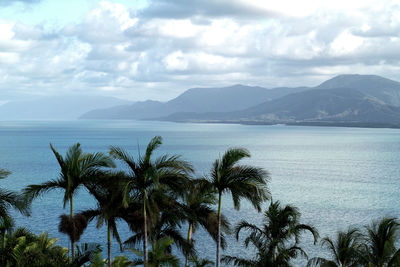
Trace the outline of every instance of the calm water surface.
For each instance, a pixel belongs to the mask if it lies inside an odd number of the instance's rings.
[[[332,235],[339,229],[344,229],[351,225],[362,226],[384,215],[400,216],[400,129],[382,129],[282,126],[255,126],[216,124],[183,124],[163,122],[113,121],[74,121],[72,122],[0,122],[0,167],[12,171],[12,175],[0,182],[0,187],[18,190],[29,184],[40,183],[58,176],[59,167],[49,147],[51,142],[62,155],[73,143],[80,142],[85,152],[107,151],[110,145],[122,146],[136,156],[138,143],[143,150],[150,139],[156,135],[161,135],[164,141],[158,153],[180,154],[194,164],[198,175],[207,174],[213,161],[228,148],[234,146],[244,147],[250,150],[252,158],[243,162],[266,168],[271,174],[270,188],[274,199],[286,204],[292,204],[298,207],[302,214],[302,222],[311,224],[318,228],[321,236]],[[59,216],[63,213],[68,213],[68,209],[62,209],[62,191],[53,191],[34,201],[32,217],[26,218],[15,213],[17,225],[27,227],[38,234],[46,230],[51,236],[58,237],[61,245],[68,245],[67,238],[57,231]],[[240,212],[233,210],[231,198],[225,197],[223,205],[223,211],[233,224],[243,219],[260,224],[262,217],[247,203],[243,203]],[[196,234],[198,253],[214,260],[215,246],[208,236],[199,230]],[[80,240],[105,244],[106,236],[105,228],[98,230],[93,222]],[[82,190],[78,194],[74,203],[76,212],[94,206],[94,202],[88,194]],[[224,254],[252,254],[232,237],[228,239],[229,246]],[[324,253],[318,245],[314,246],[310,237],[305,234],[304,245],[310,257]],[[131,236],[125,224],[121,223],[120,234],[124,240]],[[113,244],[113,254],[118,255],[117,245]],[[295,262],[300,266],[305,265],[305,260]]]

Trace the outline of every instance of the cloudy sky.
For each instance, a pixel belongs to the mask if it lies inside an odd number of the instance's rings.
[[[78,0],[0,0],[0,102],[49,95],[77,94],[114,96],[131,100],[141,100],[148,99],[167,100],[192,87],[224,86],[238,83],[265,87],[315,85],[336,75],[347,73],[376,74],[400,81],[400,1],[380,0],[326,0],[281,0],[277,1],[259,0],[119,0],[112,1]]]

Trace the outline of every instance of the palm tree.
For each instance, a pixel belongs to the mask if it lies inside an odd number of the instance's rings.
[[[400,226],[399,222],[394,218],[390,217],[386,217],[378,221],[373,222],[370,226],[366,227],[367,233],[365,237],[364,254],[364,263],[368,264],[369,266],[384,267],[400,266],[400,249],[397,249],[395,245],[399,234]]]
[[[157,203],[151,200],[154,192],[161,188],[167,189],[176,194],[183,191],[187,182],[188,173],[194,172],[191,165],[180,159],[180,156],[176,155],[171,156],[165,155],[159,157],[154,160],[152,158],[153,153],[162,143],[162,137],[156,136],[148,143],[144,157],[139,154],[137,162],[124,150],[117,147],[110,147],[110,155],[123,162],[129,167],[128,182],[126,188],[125,201],[128,206],[129,199],[140,200],[143,219],[143,234],[144,266],[147,267],[148,254],[147,250],[148,244],[148,213],[156,209]]]
[[[60,246],[56,245],[57,239],[48,237],[48,233],[43,233],[38,236],[23,228],[19,228],[14,232],[10,233],[7,238],[5,254],[7,254],[2,256],[6,260],[2,262],[3,266],[32,266],[36,267],[43,266],[47,267],[54,266],[68,266],[67,249]]]
[[[358,229],[354,228],[349,228],[346,233],[341,231],[337,233],[336,240],[333,240],[328,237],[323,238],[321,242],[321,246],[326,246],[330,251],[333,258],[331,260],[319,257],[313,258],[309,261],[307,266],[323,266],[342,267],[346,267],[359,266],[359,260],[361,249],[361,234]]]
[[[231,194],[235,209],[239,210],[241,198],[249,200],[254,207],[259,211],[261,211],[261,203],[268,199],[269,193],[267,187],[267,181],[269,177],[268,172],[260,168],[244,165],[238,165],[238,163],[241,159],[250,157],[250,153],[246,150],[241,148],[231,148],[226,151],[222,157],[214,162],[211,172],[210,184],[218,192],[217,233],[216,266],[220,266],[221,233],[221,208],[222,194],[229,193]]]
[[[13,208],[25,215],[29,215],[30,213],[30,204],[24,196],[15,192],[0,188],[0,218],[4,219],[8,218],[12,218],[11,217],[9,213],[10,208]],[[10,173],[10,172],[4,169],[0,169],[0,179],[5,179]]]
[[[97,228],[101,228],[104,223],[107,225],[107,236],[108,266],[111,266],[111,234],[115,237],[120,245],[120,249],[122,253],[122,244],[117,227],[117,221],[121,219],[120,214],[126,212],[123,206],[123,196],[126,180],[124,174],[121,172],[116,173],[104,172],[98,178],[87,185],[89,192],[97,201],[97,209],[90,209],[80,213],[90,221],[97,218]]]
[[[188,223],[187,241],[192,244],[192,234],[201,226],[217,241],[217,233],[216,229],[217,219],[217,212],[210,207],[216,203],[215,191],[208,185],[207,180],[201,179],[194,179],[189,185],[188,189],[184,194],[182,203],[179,204],[179,209],[183,211],[185,216],[185,219]],[[223,215],[221,219],[222,228],[225,233],[229,233],[229,224],[226,218]],[[185,254],[185,266],[189,267],[189,255]],[[225,244],[225,241],[222,237],[222,246],[223,248]]]
[[[50,147],[54,154],[61,168],[59,176],[57,179],[53,179],[38,185],[30,185],[24,189],[26,195],[33,199],[53,189],[64,189],[63,205],[64,209],[68,201],[70,205],[70,220],[73,221],[74,214],[73,197],[80,187],[84,186],[84,184],[97,175],[99,169],[104,168],[115,167],[114,163],[109,157],[102,153],[83,153],[79,143],[77,143],[70,147],[63,158],[54,148],[50,143]],[[71,242],[71,254],[74,258],[75,243],[72,239]]]
[[[306,231],[310,232],[314,238],[314,244],[317,240],[318,234],[315,228],[306,224],[299,223],[300,215],[298,209],[287,204],[283,209],[278,201],[274,202],[272,201],[268,209],[264,214],[264,220],[265,222],[261,228],[244,220],[238,224],[236,228],[236,239],[239,240],[239,234],[243,229],[250,232],[244,241],[246,248],[250,243],[256,248],[257,253],[254,259],[247,259],[239,257],[229,256],[225,256],[223,259],[224,262],[230,264],[232,263],[236,266],[284,266],[288,266],[291,259],[295,258],[300,254],[307,257],[307,255],[299,245],[301,234]]]

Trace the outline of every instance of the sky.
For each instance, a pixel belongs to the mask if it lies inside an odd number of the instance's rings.
[[[150,99],[166,101],[192,87],[217,87],[238,84],[261,86],[269,88],[283,86],[314,86],[339,74],[374,74],[400,81],[400,1],[380,0],[281,0],[277,1],[261,0],[130,0],[99,1],[91,0],[0,0],[0,102],[45,96],[74,95],[104,95],[135,101]]]

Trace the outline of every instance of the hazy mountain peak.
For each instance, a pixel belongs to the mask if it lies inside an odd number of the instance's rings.
[[[390,87],[396,86],[400,87],[400,83],[380,76],[374,75],[347,74],[339,75],[320,84],[317,88],[322,89],[344,88],[365,89],[370,89],[375,88],[382,89]]]

